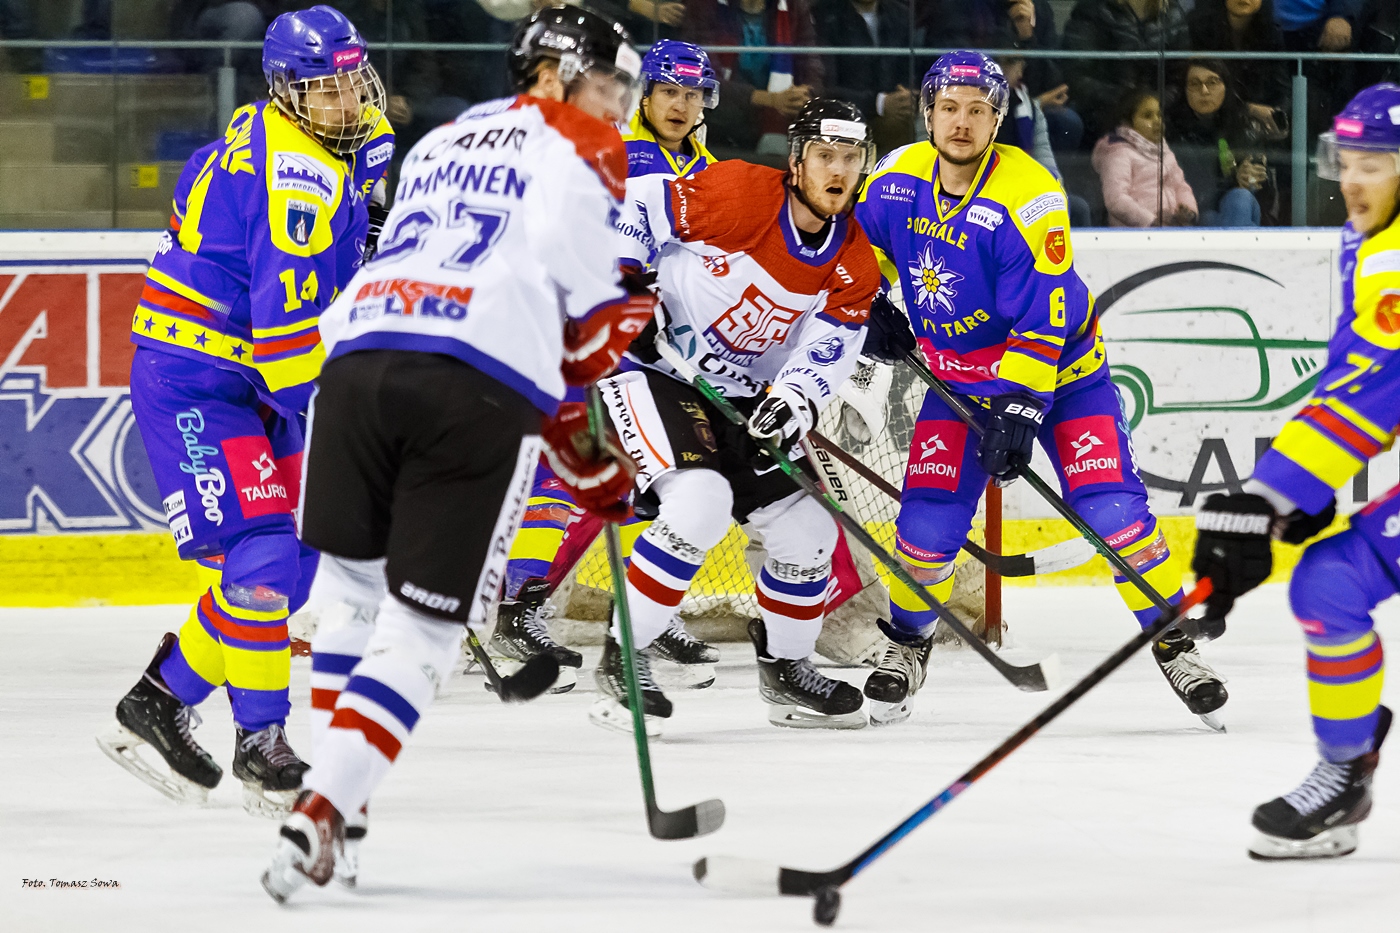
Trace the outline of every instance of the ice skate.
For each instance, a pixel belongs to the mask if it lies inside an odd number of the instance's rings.
[[[1225,732],[1225,726],[1216,714],[1229,698],[1222,679],[1204,661],[1196,650],[1194,642],[1182,632],[1172,628],[1152,644],[1153,656],[1175,692],[1191,712],[1199,716],[1206,725],[1218,732]]]
[[[932,643],[931,637],[907,644],[895,638],[896,633],[888,622],[880,620],[877,624],[889,639],[882,658],[876,670],[868,677],[863,690],[864,695],[871,700],[869,712],[871,724],[876,726],[895,724],[907,720],[911,714],[908,701],[922,686],[926,678]]]
[[[173,800],[201,805],[207,802],[208,791],[217,786],[222,776],[222,769],[192,737],[191,730],[202,722],[196,710],[172,696],[162,679],[158,668],[176,645],[176,636],[168,632],[163,638],[154,657],[140,680],[117,704],[115,722],[96,738],[98,745],[108,757],[140,780]],[[163,766],[138,752],[141,745],[148,745],[161,757]]]
[[[656,666],[655,673],[657,681],[665,686],[689,689],[701,689],[711,686],[715,680],[715,666],[719,659],[719,651],[712,646],[692,636],[685,628],[679,616],[674,616],[668,629],[655,639],[649,647],[654,660],[668,662]]]
[[[609,634],[599,664],[595,671],[595,680],[603,696],[590,708],[589,719],[601,727],[630,734],[633,727],[623,668],[622,649]],[[650,647],[635,652],[634,661],[638,685],[642,692],[644,719],[648,736],[659,737],[661,730],[661,720],[671,717],[673,705],[656,684],[651,671],[652,654]]]
[[[555,657],[560,666],[559,675],[550,693],[564,693],[573,689],[577,680],[576,670],[582,666],[581,654],[555,642],[549,634],[547,624],[554,615],[555,609],[548,601],[550,586],[543,578],[533,578],[523,583],[516,600],[503,601],[498,608],[495,631],[487,643],[487,650],[499,673],[504,677],[516,673],[524,663],[537,654],[548,653]]]
[[[367,804],[345,822],[345,835],[341,849],[336,855],[333,873],[334,880],[344,887],[354,889],[357,885],[360,847],[367,833]]]
[[[327,799],[311,791],[304,791],[298,797],[290,814],[280,829],[278,842],[271,863],[262,875],[261,882],[268,894],[280,904],[309,880],[322,887],[332,878],[335,863],[343,847],[345,835],[345,820]]]
[[[254,733],[237,727],[233,773],[243,784],[243,807],[250,814],[279,820],[290,812],[301,788],[302,777],[309,768],[308,764],[300,759],[292,749],[282,726],[274,724]]]
[[[1379,759],[1379,753],[1392,721],[1391,709],[1380,706],[1373,751],[1344,762],[1320,761],[1305,781],[1296,790],[1261,805],[1254,811],[1252,823],[1258,834],[1249,849],[1249,857],[1258,860],[1315,859],[1342,857],[1356,850],[1358,843],[1358,824],[1368,817],[1372,808],[1371,784]]]
[[[774,725],[792,728],[855,729],[864,727],[868,723],[861,707],[863,700],[861,692],[851,685],[824,676],[806,659],[779,659],[768,656],[766,648],[766,630],[761,619],[751,619],[748,630],[758,656],[760,694],[769,707],[769,721]]]

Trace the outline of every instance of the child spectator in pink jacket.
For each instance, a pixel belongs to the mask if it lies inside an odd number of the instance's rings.
[[[1092,154],[1092,165],[1099,174],[1110,227],[1187,226],[1195,224],[1198,213],[1197,201],[1173,153],[1163,140],[1162,112],[1159,99],[1151,90],[1131,92],[1123,101],[1118,129],[1097,141]],[[1159,179],[1161,189],[1159,215]]]

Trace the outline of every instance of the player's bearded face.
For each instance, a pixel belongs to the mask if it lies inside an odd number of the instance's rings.
[[[1396,153],[1341,149],[1338,154],[1341,166],[1340,185],[1347,209],[1348,218],[1354,229],[1363,234],[1376,233],[1390,221],[1400,206],[1400,171]]]
[[[998,113],[979,89],[966,86],[954,86],[940,91],[925,115],[930,137],[941,158],[958,165],[974,163],[980,160],[990,145],[997,129]]]
[[[845,210],[854,196],[866,159],[865,149],[861,146],[821,141],[808,142],[802,161],[792,166],[795,182],[810,207],[827,216],[836,215]]]
[[[658,83],[653,86],[651,93],[641,103],[648,121],[654,129],[657,136],[663,143],[674,145],[682,141],[693,129],[703,108],[704,89]]]
[[[352,74],[342,73],[310,82],[305,94],[309,122],[316,133],[329,137],[335,137],[354,127],[360,122],[361,100],[358,86]]]

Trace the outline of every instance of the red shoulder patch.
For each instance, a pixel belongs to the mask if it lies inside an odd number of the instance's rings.
[[[517,104],[537,106],[547,124],[571,142],[579,156],[592,167],[614,198],[619,200],[624,196],[627,173],[627,159],[625,147],[619,132],[615,126],[591,116],[571,104],[540,98],[522,97]]]

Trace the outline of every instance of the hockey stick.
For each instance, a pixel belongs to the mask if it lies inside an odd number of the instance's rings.
[[[1115,570],[1128,580],[1161,612],[1173,612],[1172,604],[1159,593],[1073,509],[1037,474],[1028,465],[1020,469],[1019,475],[1093,546]],[[932,372],[916,349],[905,355],[905,361],[934,392],[980,437],[985,433],[985,429],[960,398],[955,395],[947,384]]]
[[[503,703],[525,702],[534,699],[552,687],[558,678],[559,662],[551,655],[541,653],[529,659],[513,675],[502,677],[491,662],[474,631],[467,625],[466,630],[467,644],[476,662],[482,669],[488,681],[488,690],[497,694]]]
[[[870,865],[971,786],[1133,656],[1210,595],[1212,588],[1209,578],[1201,580],[1179,605],[1172,608],[1110,655],[1070,689],[912,814],[849,862],[828,871],[812,872],[788,868],[757,860],[726,857],[706,857],[694,863],[695,878],[706,887],[731,893],[817,896],[813,917],[819,925],[828,926],[835,920],[841,902],[838,888]]]
[[[884,550],[863,526],[844,511],[834,498],[823,491],[816,482],[788,459],[771,439],[758,439],[757,443],[801,490],[821,504],[850,535],[886,567],[891,574],[919,597],[955,633],[1014,686],[1029,693],[1048,690],[1047,669],[1053,669],[1058,663],[1053,656],[1038,664],[1015,666],[1005,661],[970,631],[963,622],[925,587],[914,579],[897,559]],[[656,346],[662,357],[729,421],[740,427],[747,427],[747,421],[728,399],[711,385],[662,336],[658,334]]]
[[[1074,538],[1036,551],[1014,555],[1003,555],[990,552],[969,539],[962,548],[992,572],[1003,577],[1026,577],[1056,572],[1079,566],[1094,556],[1097,551],[1082,538]],[[901,501],[901,493],[896,487],[835,442],[814,429],[807,434],[816,446],[824,450],[855,473],[897,502]]]
[[[712,833],[722,826],[725,816],[723,801],[712,799],[675,811],[663,811],[657,805],[644,718],[643,699],[635,668],[633,642],[620,537],[616,523],[606,522],[603,529],[615,596],[615,604],[625,684],[627,689],[649,830],[654,837],[661,839],[685,839]],[[600,392],[594,384],[588,391],[590,424],[595,438],[602,437],[607,417]]]

